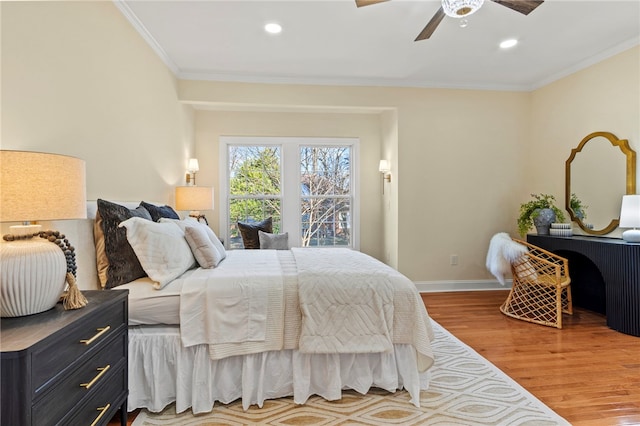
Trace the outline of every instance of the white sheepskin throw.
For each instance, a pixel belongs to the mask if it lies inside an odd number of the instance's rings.
[[[491,238],[487,255],[486,264],[487,269],[494,275],[501,285],[505,286],[505,276],[510,273],[511,267],[511,263],[524,254],[528,252],[527,247],[512,240],[509,234],[503,232],[496,234]]]

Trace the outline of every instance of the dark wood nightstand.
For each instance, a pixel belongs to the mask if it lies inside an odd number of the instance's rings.
[[[3,425],[106,425],[119,408],[121,412],[121,425],[126,426],[128,386],[128,319],[127,290],[106,290],[102,291],[83,291],[89,302],[83,309],[65,311],[60,303],[50,310],[36,315],[0,319],[1,379],[1,399],[0,416]]]

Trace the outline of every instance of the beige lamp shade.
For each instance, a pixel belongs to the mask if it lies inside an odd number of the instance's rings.
[[[189,211],[211,210],[214,208],[213,189],[212,187],[202,186],[181,186],[176,188],[175,194],[176,202],[176,209],[182,211],[190,210]]]
[[[86,217],[85,161],[62,155],[32,152],[0,150],[0,222],[24,222],[44,220],[79,219]],[[0,245],[0,317],[16,317],[35,314],[50,309],[55,306],[64,290],[67,272],[74,263],[61,249],[58,245],[35,236],[40,230],[40,225],[11,226],[11,233],[22,237],[14,241],[3,241]]]
[[[72,219],[86,218],[86,191],[85,162],[80,159],[63,155],[35,152],[0,150],[0,222],[9,222]]]

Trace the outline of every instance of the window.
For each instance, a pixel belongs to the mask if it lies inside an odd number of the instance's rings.
[[[221,230],[230,248],[242,248],[242,241],[237,225],[237,221],[258,222],[271,216],[273,220],[274,233],[288,232],[290,246],[334,246],[358,248],[357,197],[356,173],[358,140],[349,138],[271,138],[249,137],[223,137],[220,142],[221,152],[221,193],[226,194],[221,212]]]
[[[301,246],[350,246],[351,212],[351,146],[322,147],[312,146],[303,146],[299,149],[301,170],[300,183]]]

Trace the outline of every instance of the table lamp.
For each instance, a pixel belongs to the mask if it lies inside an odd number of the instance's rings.
[[[202,210],[212,210],[214,206],[213,191],[213,187],[201,186],[180,186],[175,189],[176,210],[186,211],[190,211],[189,216],[198,219],[196,220],[204,219],[205,223],[208,225],[205,215],[200,212]]]
[[[619,225],[622,228],[634,228],[626,230],[622,234],[622,239],[630,243],[640,243],[640,217],[640,195],[624,195],[622,201]]]
[[[74,249],[63,235],[56,231],[42,232],[41,225],[28,222],[86,218],[85,161],[76,158],[54,154],[22,151],[0,150],[0,222],[22,222],[23,225],[10,226],[10,234],[4,236],[0,248],[0,317],[16,317],[34,314],[53,308],[64,291],[67,279],[74,289],[81,305],[87,304],[75,285],[75,258]],[[68,306],[65,302],[65,308],[76,308],[82,306]]]

